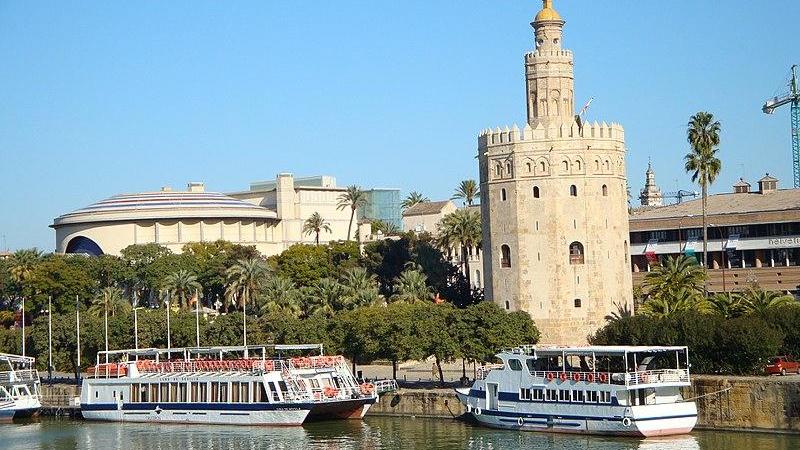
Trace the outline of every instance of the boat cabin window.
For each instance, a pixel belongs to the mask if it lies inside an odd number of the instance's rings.
[[[531,389],[524,388],[520,388],[519,399],[522,400],[531,400]]]
[[[582,390],[573,390],[572,393],[572,401],[575,402],[585,402],[585,392]]]
[[[522,369],[522,365],[520,361],[520,360],[512,358],[508,360],[508,363],[511,370],[516,371],[521,371]]]
[[[546,400],[549,401],[557,401],[558,399],[558,391],[553,389],[548,389],[546,392]]]
[[[586,393],[587,397],[587,401],[591,403],[597,403],[598,401],[598,392],[596,391],[587,391]]]
[[[569,390],[560,390],[558,391],[559,395],[559,401],[568,402],[570,399]]]
[[[611,393],[608,391],[600,391],[599,394],[599,402],[602,403],[607,403],[605,404],[611,403]]]
[[[532,389],[532,400],[537,401],[542,401],[544,398],[544,393],[543,389]]]

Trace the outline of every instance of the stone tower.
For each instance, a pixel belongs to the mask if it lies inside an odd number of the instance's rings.
[[[478,140],[483,224],[484,267],[486,297],[507,309],[528,311],[542,333],[542,342],[562,344],[583,344],[589,335],[605,323],[605,316],[622,304],[632,305],[632,287],[628,251],[628,224],[624,132],[619,124],[593,123],[579,124],[575,117],[574,99],[573,54],[561,47],[564,22],[548,0],[531,25],[535,29],[536,49],[525,56],[528,123],[521,129],[516,126],[482,131]]]
[[[644,188],[640,192],[640,200],[642,206],[663,206],[663,197],[660,189],[655,182],[655,175],[650,163],[648,163],[648,168],[646,172],[646,180]]]

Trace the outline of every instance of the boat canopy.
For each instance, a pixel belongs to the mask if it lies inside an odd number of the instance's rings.
[[[120,359],[137,359],[140,357],[150,357],[154,358],[158,361],[161,355],[167,355],[168,360],[174,355],[179,355],[185,359],[190,360],[194,357],[202,355],[213,355],[222,359],[223,355],[234,353],[241,353],[248,357],[250,353],[257,353],[261,359],[266,359],[267,349],[273,349],[277,351],[308,350],[317,350],[322,356],[323,348],[323,344],[298,344],[294,345],[266,345],[232,346],[190,347],[129,349],[102,351],[98,352],[97,357],[98,364],[102,361],[107,362],[114,359],[113,357],[123,357]]]
[[[543,346],[527,345],[503,351],[502,353],[521,354],[526,354],[538,357],[539,356],[583,355],[608,356],[623,356],[627,354],[638,353],[684,352],[688,352],[688,347],[684,346],[578,346],[574,347],[564,346]]]
[[[14,363],[25,364],[32,364],[35,360],[35,358],[31,357],[17,355],[4,353],[0,353],[0,360],[7,361]]]

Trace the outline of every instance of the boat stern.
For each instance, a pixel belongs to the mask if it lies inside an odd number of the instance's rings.
[[[623,425],[630,422],[630,427],[635,429],[637,433],[645,437],[680,435],[691,433],[697,422],[697,410],[695,402],[679,402],[670,404],[635,406],[631,408],[631,417],[623,420]]]

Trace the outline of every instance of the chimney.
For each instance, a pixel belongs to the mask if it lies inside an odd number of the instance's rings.
[[[759,191],[761,194],[765,194],[773,192],[777,190],[777,185],[778,179],[771,177],[768,172],[765,176],[758,181],[759,185]]]
[[[189,182],[187,186],[187,191],[189,192],[193,192],[200,193],[205,192],[204,182]]]
[[[733,185],[734,193],[750,193],[751,184],[746,181],[742,178],[738,181],[738,182]]]

